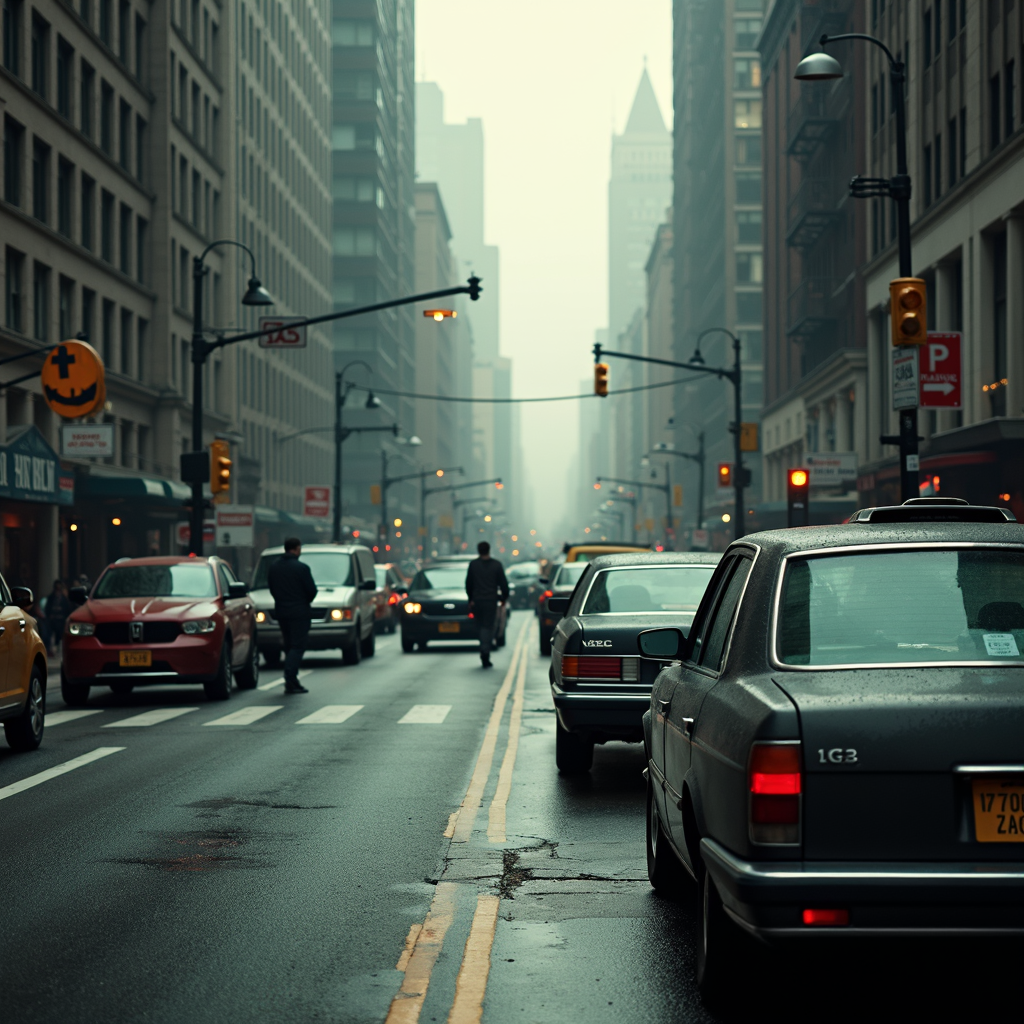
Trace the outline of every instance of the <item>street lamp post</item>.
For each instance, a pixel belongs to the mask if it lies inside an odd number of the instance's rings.
[[[885,44],[871,35],[860,33],[844,33],[835,36],[823,35],[818,39],[821,46],[845,40],[859,40],[871,43],[883,51],[888,61],[890,76],[890,92],[895,110],[896,174],[890,179],[855,176],[850,183],[850,193],[854,198],[889,197],[896,203],[899,277],[913,277],[911,248],[910,215],[911,182],[907,159],[905,96],[906,69],[904,62],[897,60]],[[884,444],[898,445],[900,450],[901,501],[905,501],[919,496],[918,438],[918,407],[899,410],[900,432],[898,436],[884,435],[881,439]],[[844,77],[840,64],[831,55],[818,51],[802,59],[795,70],[794,78],[801,81],[825,81]]]
[[[386,547],[390,542],[390,535],[391,525],[388,514],[388,502],[387,497],[390,486],[397,483],[421,477],[422,471],[395,477],[388,477],[388,462],[389,454],[386,448],[382,447],[381,452],[382,465],[381,484],[382,528],[380,532],[380,541]],[[420,446],[422,442],[418,436],[414,435],[404,439],[397,439],[398,443],[414,447]]]
[[[205,481],[196,466],[203,454],[203,371],[209,355],[217,346],[211,346],[206,342],[203,325],[203,281],[206,271],[204,261],[209,252],[219,246],[232,246],[242,249],[251,258],[252,270],[246,292],[241,301],[244,306],[271,306],[274,301],[256,276],[255,256],[247,246],[234,240],[222,239],[210,243],[201,254],[193,258],[193,331],[191,345],[191,358],[193,370],[192,393],[192,464],[190,478],[192,493],[191,502],[189,552],[194,555],[201,555],[203,551],[204,504],[203,485],[209,478],[208,467]]]
[[[615,483],[640,489],[645,488],[663,492],[666,497],[668,516],[667,527],[671,527],[671,487],[666,466],[666,482],[662,484],[640,481],[636,481],[605,477],[597,477],[595,481],[599,484],[603,482]],[[636,533],[636,497],[632,499],[626,499],[634,501],[634,524],[631,538],[635,541]],[[610,497],[622,499],[623,495],[613,495]]]
[[[335,374],[335,425],[334,429],[335,451],[334,494],[332,532],[333,543],[340,543],[342,528],[342,477],[343,465],[342,446],[345,436],[343,429],[342,411],[348,393],[344,386],[345,375],[350,368],[357,365],[364,366],[371,374],[374,370],[363,360],[353,360]],[[379,408],[380,401],[370,392],[367,399],[366,409]]]
[[[657,444],[650,454],[665,455],[672,455],[684,458],[694,462],[698,465],[699,471],[696,528],[699,529],[703,528],[705,453],[705,435],[703,431],[698,435],[698,453],[683,452]]]

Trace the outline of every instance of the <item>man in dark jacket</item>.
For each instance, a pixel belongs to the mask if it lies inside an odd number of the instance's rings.
[[[489,669],[492,664],[490,658],[497,614],[499,604],[506,604],[509,594],[509,588],[502,564],[490,556],[490,544],[482,540],[478,545],[479,557],[469,563],[465,586],[469,601],[469,608],[478,625],[482,666]]]
[[[308,565],[300,561],[301,541],[297,538],[290,538],[284,541],[285,554],[269,568],[268,579],[269,588],[275,603],[275,616],[281,629],[285,660],[284,665],[285,693],[296,694],[310,692],[300,684],[298,676],[312,617],[311,605],[317,594],[317,589]]]

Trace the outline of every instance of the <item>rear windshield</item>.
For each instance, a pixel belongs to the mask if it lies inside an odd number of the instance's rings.
[[[442,565],[425,570],[418,571],[411,584],[411,590],[450,589],[464,589],[467,575],[468,565]]]
[[[559,569],[555,577],[552,585],[557,588],[574,587],[587,567],[586,561],[575,562],[563,564]]]
[[[300,560],[308,565],[317,587],[332,586],[353,586],[352,567],[352,556],[344,552],[312,552],[300,554]],[[264,589],[269,586],[268,577],[270,566],[284,555],[277,554],[263,556],[258,563],[252,589]]]
[[[388,570],[387,566],[379,565],[375,565],[374,569],[376,586],[379,588],[385,587],[388,582]]]
[[[540,575],[540,567],[538,562],[525,562],[512,565],[507,572],[507,576],[511,578],[522,578]]]
[[[144,565],[113,567],[107,570],[99,580],[93,593],[92,598],[160,597],[211,598],[218,596],[213,572],[208,564],[193,564],[185,563],[168,565]]]
[[[992,662],[1019,661],[1024,647],[1024,551],[971,549],[939,551],[898,551],[822,557],[789,562],[779,611],[778,658],[783,663],[797,666],[929,662]]]
[[[695,612],[716,567],[712,564],[688,567],[668,566],[660,568],[607,570],[598,573],[588,595],[582,614],[648,612],[668,612],[685,613],[689,622]]]

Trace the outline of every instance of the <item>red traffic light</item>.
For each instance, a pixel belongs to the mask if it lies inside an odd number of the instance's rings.
[[[804,488],[808,483],[808,474],[806,470],[802,469],[791,469],[789,472],[789,483],[791,487]]]
[[[720,463],[718,466],[718,486],[724,488],[730,488],[733,484],[733,466],[729,463]]]

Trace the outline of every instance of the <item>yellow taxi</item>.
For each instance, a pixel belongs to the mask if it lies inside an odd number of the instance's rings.
[[[565,562],[590,561],[599,556],[609,554],[651,551],[651,544],[591,543],[583,543],[581,544],[566,544],[564,549],[565,555]]]
[[[0,716],[8,745],[16,751],[30,751],[40,747],[44,726],[47,670],[45,646],[38,632],[36,619],[26,611],[34,602],[32,590],[22,587],[9,587],[5,580],[0,576],[0,710]]]

